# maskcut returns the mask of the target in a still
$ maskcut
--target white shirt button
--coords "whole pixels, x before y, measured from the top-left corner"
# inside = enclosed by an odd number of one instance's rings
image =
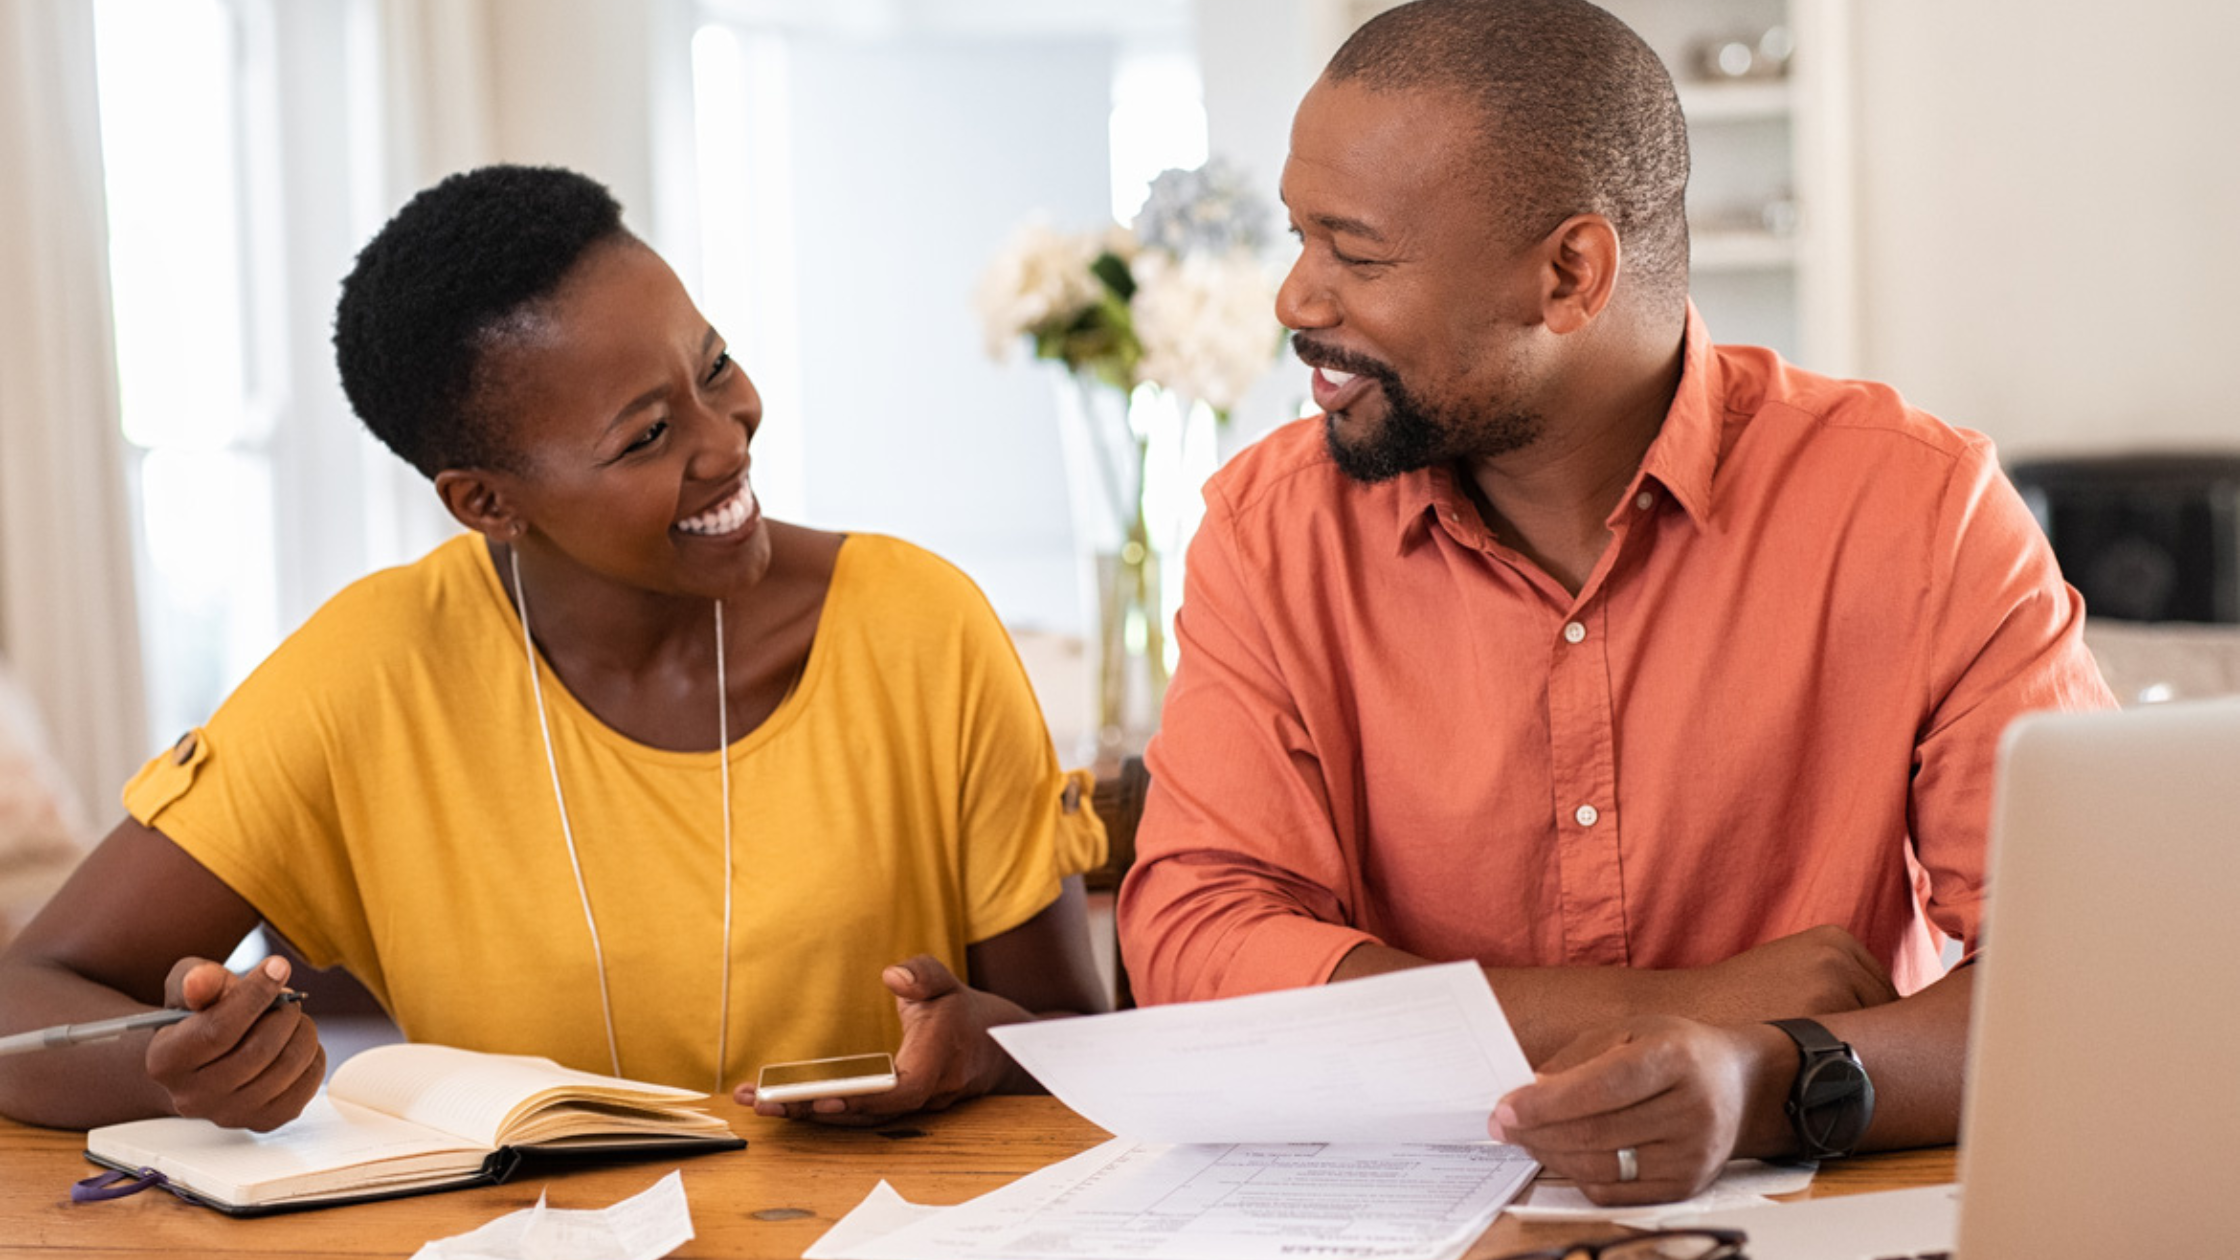
[[[1643,491],[1635,498],[1635,505],[1637,509],[1645,511],[1651,508],[1654,503],[1654,495],[1648,491]]]
[[[1579,824],[1584,827],[1591,827],[1599,820],[1599,812],[1593,805],[1582,805],[1577,808],[1574,816]]]
[[[1577,644],[1583,641],[1587,635],[1586,629],[1581,623],[1574,621],[1566,624],[1563,630],[1563,636],[1568,643]]]

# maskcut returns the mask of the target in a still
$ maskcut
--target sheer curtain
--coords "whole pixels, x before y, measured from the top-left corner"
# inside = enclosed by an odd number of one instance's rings
[[[135,619],[130,507],[119,425],[106,271],[105,223],[90,0],[0,0],[0,643],[44,717],[57,759],[81,796],[105,818],[123,781],[150,752],[143,714],[141,660]]]
[[[443,175],[490,161],[492,143],[490,19],[484,4],[468,0],[381,0],[379,5],[382,54],[382,91],[383,173],[393,206]]]
[[[379,47],[378,100],[372,104],[377,156],[370,164],[376,188],[355,235],[361,242],[410,196],[445,175],[494,161],[492,140],[491,23],[485,0],[374,0],[372,37]],[[366,566],[409,562],[459,529],[438,503],[425,477],[382,449],[369,452],[362,471],[369,510]]]

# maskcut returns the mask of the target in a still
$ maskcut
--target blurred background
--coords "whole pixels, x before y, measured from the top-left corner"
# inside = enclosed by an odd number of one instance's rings
[[[348,580],[418,555],[454,529],[423,480],[364,437],[340,395],[327,342],[336,287],[360,244],[411,193],[452,171],[495,160],[567,164],[605,181],[725,333],[767,400],[755,478],[770,513],[825,527],[895,533],[950,557],[976,579],[1020,638],[1066,752],[1088,701],[1067,670],[1088,627],[1055,368],[989,356],[973,288],[1016,227],[1036,219],[1071,229],[1128,222],[1158,171],[1226,158],[1273,203],[1293,106],[1348,30],[1385,6],[1368,0],[0,0],[0,655],[11,662],[42,778],[105,828],[124,777],[205,714],[290,628]],[[2232,580],[2240,422],[2219,367],[2240,340],[2240,84],[2222,63],[2240,40],[2240,8],[2221,0],[2147,0],[2124,6],[2012,0],[1612,0],[1676,71],[1695,135],[1696,296],[1719,340],[1767,343],[1812,369],[1888,380],[1920,406],[1996,439],[2077,574],[2106,568],[2115,593],[2088,595],[2140,623],[2240,621]],[[1302,412],[1305,373],[1278,359],[1219,431],[1220,456]],[[2182,679],[2166,661],[2175,630],[2118,684],[2128,701],[2224,686],[2228,636],[2212,631]]]

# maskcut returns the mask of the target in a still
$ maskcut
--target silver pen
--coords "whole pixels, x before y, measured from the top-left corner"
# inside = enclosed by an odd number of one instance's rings
[[[138,1014],[76,1024],[67,1024],[0,1037],[0,1056],[16,1053],[109,1040],[140,1029],[161,1028],[181,1021],[196,1012],[181,1008],[167,1008]],[[305,995],[296,990],[284,990],[274,998],[270,1009],[301,1002]]]

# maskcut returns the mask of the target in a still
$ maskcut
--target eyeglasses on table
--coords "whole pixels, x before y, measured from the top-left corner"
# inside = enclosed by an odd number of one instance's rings
[[[1523,1251],[1503,1256],[1496,1260],[1748,1260],[1742,1248],[1748,1237],[1740,1230],[1703,1228],[1653,1231],[1599,1241]]]

